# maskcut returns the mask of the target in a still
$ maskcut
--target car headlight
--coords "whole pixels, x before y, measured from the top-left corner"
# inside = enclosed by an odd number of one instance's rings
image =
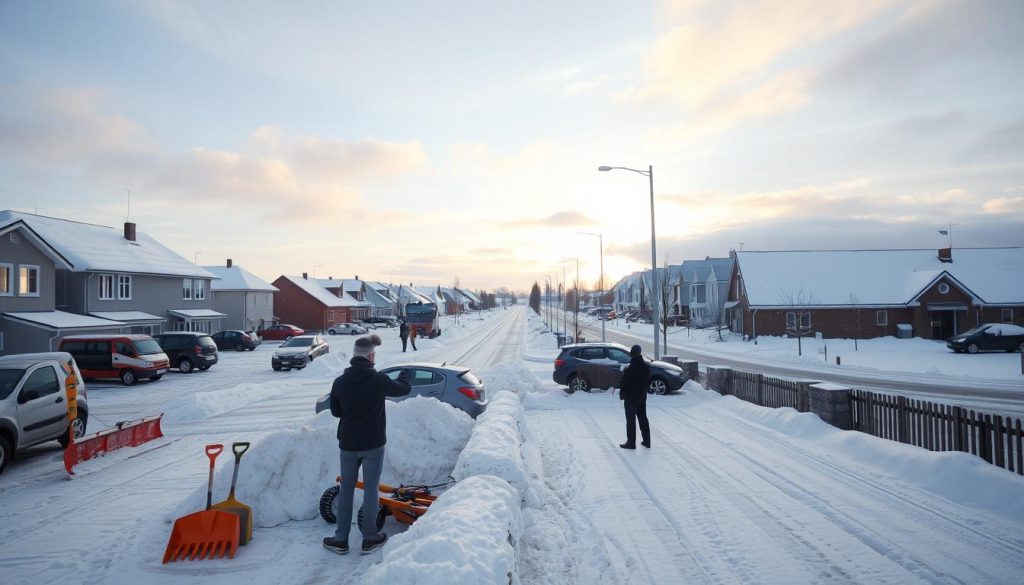
[[[953,340],[955,341],[953,342],[962,343],[966,341],[966,338],[958,338]]]
[[[681,377],[683,375],[681,370],[679,371],[670,369],[664,370],[669,374],[677,377]]]
[[[280,359],[280,355],[276,352],[275,352],[272,357],[275,359]]]
[[[149,361],[145,361],[144,363],[144,367],[149,368],[153,367],[154,365],[154,363]]]

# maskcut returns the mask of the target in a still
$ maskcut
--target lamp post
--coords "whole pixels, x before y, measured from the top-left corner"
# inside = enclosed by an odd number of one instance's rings
[[[654,301],[654,291],[659,290],[658,283],[656,252],[655,222],[653,176],[653,166],[650,164],[647,171],[624,167],[599,166],[598,170],[604,172],[617,169],[631,171],[649,178],[650,194],[651,228],[651,241],[652,289],[651,293],[652,303],[652,315],[654,323],[653,333],[654,341],[654,355],[655,359],[660,359],[660,342],[658,333],[658,329],[660,325],[660,314],[658,303]]]
[[[546,282],[544,299],[546,318],[546,324],[551,328],[551,304],[550,300],[551,286],[551,275],[545,273],[543,276]]]
[[[599,307],[603,308],[604,283],[603,278],[603,235],[600,233],[578,232],[576,233],[579,235],[595,236],[599,238],[600,264],[599,297]],[[601,319],[602,335],[602,342],[606,342],[606,329],[605,318]]]
[[[579,297],[579,258],[563,257],[560,262],[576,262],[576,279],[574,287],[574,304],[573,308],[574,312],[574,341],[578,341],[579,335],[578,323]],[[562,309],[567,313],[568,308],[567,285],[566,287],[566,306]],[[563,266],[563,283],[565,278],[564,273],[564,263]],[[567,323],[566,325],[566,334],[567,332]]]

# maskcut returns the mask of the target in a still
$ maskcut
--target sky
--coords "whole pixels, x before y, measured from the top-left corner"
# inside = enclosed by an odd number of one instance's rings
[[[583,283],[597,284],[602,242],[606,283],[651,264],[651,188],[647,176],[625,170],[598,172],[600,164],[653,172],[657,263],[726,256],[730,250],[937,248],[949,243],[938,231],[952,224],[953,247],[1024,246],[1024,3],[1017,0],[742,0],[447,2],[200,2],[191,0],[62,2],[41,0],[0,2],[0,207],[118,227],[127,219],[183,256],[206,266],[232,261],[269,281],[282,274],[348,277],[427,285],[525,289],[548,273],[572,281],[578,264]]]

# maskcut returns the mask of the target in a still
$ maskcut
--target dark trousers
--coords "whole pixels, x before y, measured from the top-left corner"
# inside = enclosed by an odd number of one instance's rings
[[[410,337],[410,342],[414,351],[418,350],[417,349],[415,343],[415,337]]]
[[[650,444],[650,430],[649,421],[646,412],[646,400],[637,401],[629,400],[625,400],[624,404],[626,420],[627,444],[632,445],[636,445],[636,425],[638,421],[643,442]]]
[[[406,352],[408,337],[404,337],[404,335],[401,339],[403,348],[403,352]]]

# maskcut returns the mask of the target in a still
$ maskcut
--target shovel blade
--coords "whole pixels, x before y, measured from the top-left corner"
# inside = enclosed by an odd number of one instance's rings
[[[234,557],[239,544],[239,515],[221,510],[206,510],[181,517],[175,521],[163,558],[163,563],[187,559],[220,558],[226,553],[230,558]]]

